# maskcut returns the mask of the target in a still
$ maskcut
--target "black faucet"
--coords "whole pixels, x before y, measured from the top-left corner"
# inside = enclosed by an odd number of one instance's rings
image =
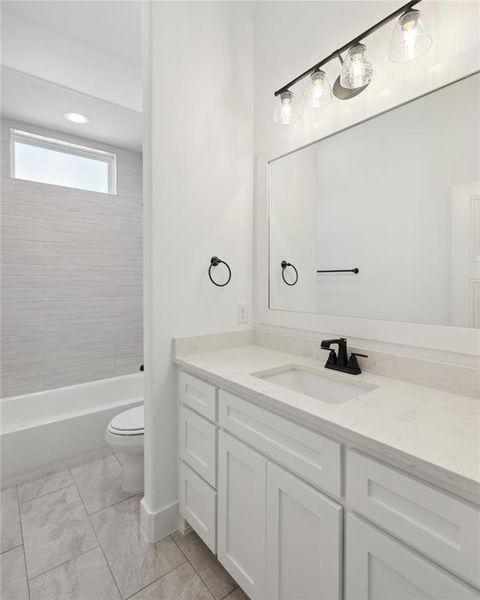
[[[325,364],[325,368],[356,375],[362,372],[358,363],[357,356],[368,358],[367,355],[356,353],[351,353],[349,359],[347,348],[347,338],[338,338],[334,339],[323,340],[321,343],[321,348],[329,351],[329,356]],[[330,346],[334,344],[338,345],[338,357],[334,349]]]

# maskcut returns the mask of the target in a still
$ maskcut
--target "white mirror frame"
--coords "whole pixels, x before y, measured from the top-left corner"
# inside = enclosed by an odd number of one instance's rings
[[[389,344],[407,346],[459,355],[480,356],[480,330],[440,325],[432,325],[393,321],[299,312],[269,308],[269,181],[269,163],[284,155],[313,144],[331,135],[330,134],[298,148],[293,149],[274,158],[258,155],[256,169],[257,178],[256,219],[257,226],[256,251],[257,260],[256,269],[256,326],[262,328],[285,328],[325,334],[342,335],[346,337]],[[465,74],[440,85],[408,100],[408,102],[460,80],[479,71],[475,68]],[[401,102],[356,123],[360,123],[405,104]]]

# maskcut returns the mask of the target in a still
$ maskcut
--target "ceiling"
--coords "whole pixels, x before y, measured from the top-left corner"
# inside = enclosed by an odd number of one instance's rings
[[[2,87],[1,103],[2,113],[5,117],[71,134],[138,151],[142,151],[142,113],[50,83],[23,73],[2,67],[1,71]],[[78,112],[89,117],[90,123],[79,125],[66,121],[63,115],[67,112]]]
[[[142,150],[142,78],[141,3],[132,1],[76,0],[9,1],[2,2],[2,66],[1,115],[6,117],[118,146],[138,150]],[[63,119],[65,112],[79,112],[91,119],[87,125],[75,125]]]
[[[136,1],[86,0],[33,0],[7,0],[2,2],[2,14],[8,17],[8,13],[30,20],[98,49],[111,54],[129,63],[141,65],[142,56],[141,37],[141,3]]]

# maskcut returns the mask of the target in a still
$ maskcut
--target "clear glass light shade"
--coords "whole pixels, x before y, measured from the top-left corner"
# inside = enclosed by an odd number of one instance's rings
[[[331,85],[325,72],[316,69],[308,78],[303,94],[302,102],[305,107],[316,109],[324,107],[330,104],[332,100],[332,94]]]
[[[373,68],[371,63],[365,57],[366,51],[366,47],[360,43],[351,47],[348,51],[343,63],[342,72],[340,78],[340,82],[341,86],[347,89],[356,89],[368,85],[372,79],[373,73]]]
[[[286,91],[278,95],[275,101],[275,106],[273,114],[273,119],[276,124],[288,125],[300,119],[301,115],[301,110],[292,92]]]
[[[407,62],[413,60],[426,53],[430,48],[432,44],[432,38],[425,23],[421,17],[419,10],[410,10],[399,18],[392,35],[390,51],[390,59],[394,62]]]

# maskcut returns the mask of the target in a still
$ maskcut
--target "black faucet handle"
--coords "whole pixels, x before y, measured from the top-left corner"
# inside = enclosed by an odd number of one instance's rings
[[[367,358],[368,358],[368,355],[363,354],[359,353],[353,353],[352,351],[351,356],[353,356]]]
[[[327,365],[332,366],[336,365],[337,361],[337,356],[335,350],[332,348],[322,348],[323,350],[327,350],[329,351],[329,355],[327,361],[325,365],[328,369]]]

